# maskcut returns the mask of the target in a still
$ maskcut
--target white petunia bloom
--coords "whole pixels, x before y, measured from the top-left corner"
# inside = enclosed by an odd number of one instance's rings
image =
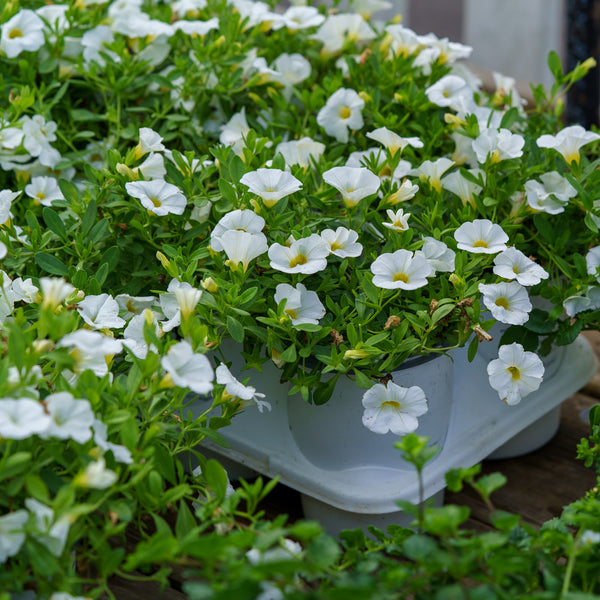
[[[251,210],[246,209],[240,210],[239,209],[230,212],[223,216],[216,225],[211,235],[210,245],[213,250],[219,252],[224,249],[220,241],[221,237],[228,231],[234,230],[257,234],[262,232],[265,225],[265,220]]]
[[[109,56],[112,61],[118,63],[122,60],[119,55],[107,47],[115,41],[115,37],[113,32],[109,26],[105,25],[99,25],[86,31],[81,38],[81,43],[83,47],[83,57],[86,68],[90,67],[91,63],[95,63],[101,67],[105,66],[106,62],[105,55]]]
[[[509,247],[494,258],[494,266],[493,270],[494,274],[509,280],[515,279],[520,284],[524,286],[532,286],[549,277],[548,273],[544,268],[537,264],[520,251],[513,247]]]
[[[160,134],[148,127],[143,127],[139,129],[139,142],[135,149],[135,157],[140,158],[149,153],[161,152],[165,150],[165,146],[162,142],[163,138]]]
[[[587,268],[587,273],[595,277],[600,284],[600,273],[599,269],[600,265],[600,246],[595,246],[589,250],[585,257]]]
[[[311,166],[311,162],[317,163],[325,150],[325,145],[308,137],[304,137],[299,140],[288,141],[279,143],[275,149],[275,154],[281,153],[285,161],[286,166],[299,165],[304,168]]]
[[[57,139],[56,134],[57,124],[53,121],[46,121],[42,115],[35,115],[32,117],[26,116],[21,119],[23,136],[23,146],[32,157],[37,157],[40,163],[44,166],[53,168],[57,165],[61,158],[60,153],[49,144]]]
[[[279,305],[285,298],[286,302],[284,311],[291,319],[293,325],[304,324],[318,324],[318,321],[324,316],[326,311],[323,305],[320,301],[316,292],[308,290],[303,284],[299,283],[295,288],[288,284],[277,284],[274,300]]]
[[[294,241],[288,246],[275,243],[268,249],[268,255],[271,262],[271,267],[279,271],[290,273],[312,274],[324,270],[327,265],[327,258],[330,253],[330,246],[317,234],[312,234],[311,236]]]
[[[182,287],[177,288],[174,292],[176,300],[180,308],[180,312],[184,319],[188,319],[194,311],[202,295],[202,291],[193,287]]]
[[[3,397],[0,401],[0,437],[8,439],[25,439],[33,435],[40,434],[49,427],[51,418],[45,411],[43,405],[38,401],[28,398],[12,399]]]
[[[92,426],[94,434],[94,443],[105,452],[111,451],[116,461],[126,464],[131,464],[133,460],[131,453],[125,446],[108,442],[107,433],[107,427],[105,423],[95,418]]]
[[[321,25],[325,20],[325,16],[319,13],[318,8],[311,6],[290,6],[282,15],[284,25],[289,29],[294,30],[305,29]]]
[[[58,519],[55,518],[55,513],[51,508],[32,498],[25,499],[25,505],[27,509],[34,517],[35,539],[45,546],[50,553],[57,557],[63,554],[72,519],[68,515],[64,515]]]
[[[148,351],[159,353],[154,343],[149,346],[145,338],[144,329],[145,322],[149,324],[157,337],[161,334],[157,320],[157,315],[147,307],[141,314],[137,314],[131,317],[123,333],[122,344],[127,348],[138,358],[142,359],[146,358]],[[176,318],[180,319],[180,308],[179,311],[175,310]]]
[[[187,201],[181,190],[176,186],[161,179],[156,180],[128,182],[125,185],[126,190],[129,195],[139,200],[144,207],[150,212],[158,216],[162,216],[172,213],[180,216],[185,210]]]
[[[495,284],[486,284],[480,283],[478,287],[479,291],[483,294],[483,301],[486,307],[491,313],[494,319],[503,323],[515,325],[523,325],[529,318],[529,314],[532,308],[527,291],[522,285],[515,281],[497,283]]]
[[[377,192],[381,184],[379,177],[366,168],[362,167],[357,168],[353,167],[343,166],[330,169],[322,174],[324,181],[338,190],[342,195],[343,201],[347,207],[353,207],[357,205],[360,200]]]
[[[400,185],[398,189],[387,198],[386,199],[386,203],[394,206],[398,204],[409,200],[413,198],[419,190],[419,186],[413,183],[405,178]]]
[[[0,259],[1,259],[5,258],[8,252],[8,249],[6,245],[2,242],[0,242]]]
[[[42,308],[49,308],[53,309],[74,293],[76,290],[73,286],[61,278],[55,278],[41,277],[39,281],[42,299]]]
[[[412,170],[410,174],[418,176],[421,181],[428,181],[432,188],[439,192],[441,191],[441,176],[455,164],[453,160],[443,157],[434,161],[426,160],[418,167]]]
[[[491,387],[497,391],[501,399],[508,405],[514,405],[519,403],[523,397],[538,389],[543,379],[544,369],[542,361],[535,353],[526,351],[517,342],[499,347],[499,358],[491,361],[487,367],[488,376]]]
[[[413,290],[427,285],[427,277],[433,275],[433,270],[426,258],[421,255],[417,255],[405,249],[400,249],[393,253],[388,253],[380,255],[372,264],[370,269],[374,276],[372,282],[378,287],[386,289],[396,289]]]
[[[587,144],[600,139],[600,134],[585,130],[581,125],[572,125],[564,128],[554,136],[547,134],[540,136],[536,142],[539,147],[553,149],[560,153],[568,164],[574,161],[579,164],[580,156],[580,148]]]
[[[211,392],[213,386],[214,372],[207,357],[202,354],[194,353],[191,345],[186,341],[181,341],[170,347],[166,355],[162,357],[161,362],[162,367],[166,370],[175,385],[180,387],[187,388],[198,394],[206,395]]]
[[[27,278],[24,282],[20,276],[11,282],[11,291],[14,301],[22,301],[28,304],[38,301],[39,296],[39,290],[32,282],[32,278]]]
[[[25,541],[25,533],[24,528],[29,518],[27,510],[21,509],[14,512],[7,513],[0,517],[0,564],[5,563],[8,558],[17,554],[20,550]]]
[[[227,146],[233,146],[235,152],[239,153],[243,145],[243,140],[250,130],[250,128],[247,122],[245,112],[245,107],[242,107],[241,111],[233,115],[229,121],[224,125],[222,127],[219,142]]]
[[[588,310],[596,310],[600,308],[600,286],[587,286],[576,295],[570,296],[563,301],[563,306],[567,315],[570,317],[574,317],[581,312]]]
[[[358,234],[355,230],[350,230],[344,227],[338,227],[335,231],[331,229],[326,229],[321,232],[321,237],[330,247],[330,253],[342,258],[351,257],[358,257],[362,253],[363,247],[358,241]]]
[[[390,222],[382,222],[383,226],[398,232],[403,232],[409,230],[408,220],[411,216],[410,213],[404,214],[403,208],[396,211],[390,210],[389,208],[386,212]]]
[[[272,168],[259,168],[258,170],[246,173],[241,178],[240,183],[247,186],[250,192],[260,197],[267,208],[271,208],[281,199],[301,189],[303,184],[296,178],[288,172]]]
[[[93,371],[99,377],[103,377],[108,374],[107,358],[122,351],[122,341],[106,336],[99,332],[85,329],[82,329],[66,335],[59,342],[56,347],[63,347],[72,348],[69,354],[77,361],[74,370],[77,375],[88,369]]]
[[[185,282],[181,282],[176,279],[172,279],[167,288],[167,292],[159,294],[159,301],[162,313],[166,318],[167,320],[160,323],[161,327],[164,332],[170,331],[181,324],[181,309],[174,292],[180,287],[187,288],[192,288],[191,284]]]
[[[135,315],[142,314],[146,308],[150,309],[157,302],[157,298],[153,296],[132,296],[128,294],[120,294],[115,297],[121,312],[121,316],[125,319],[128,320]]]
[[[458,170],[447,175],[441,179],[441,187],[455,194],[460,198],[463,205],[469,204],[473,207],[475,207],[475,203],[474,196],[479,194],[483,188],[479,185],[465,178]],[[476,176],[483,172],[479,169],[473,169],[469,171]]]
[[[105,489],[111,486],[117,481],[118,477],[114,471],[106,468],[105,459],[102,457],[97,460],[88,464],[82,473],[76,476],[73,482],[80,487],[98,489]]]
[[[503,160],[518,158],[523,155],[524,138],[519,134],[515,134],[507,129],[497,129],[489,128],[482,131],[478,137],[471,143],[479,163],[484,164],[488,159],[493,163],[499,162]]]
[[[364,123],[361,110],[366,106],[364,101],[353,89],[340,88],[328,99],[325,105],[319,112],[317,116],[317,122],[325,131],[329,135],[336,138],[338,142],[347,143],[349,136],[349,130],[357,130],[362,128]]]
[[[296,53],[291,54],[283,53],[278,56],[273,63],[275,71],[275,81],[287,89],[286,98],[291,95],[291,87],[300,83],[309,77],[311,73],[311,64],[303,55]]]
[[[329,15],[316,33],[311,37],[322,42],[326,51],[332,53],[340,51],[346,41],[363,41],[370,40],[376,37],[376,33],[368,24],[361,15],[354,13],[341,13],[339,14]]]
[[[393,157],[398,151],[402,152],[407,145],[416,148],[422,148],[424,144],[418,137],[402,137],[386,128],[387,127],[381,127],[366,134],[367,137],[376,141],[384,145]]]
[[[84,399],[76,399],[68,392],[60,392],[48,395],[44,401],[47,411],[51,418],[50,424],[40,437],[47,438],[72,439],[82,444],[88,441],[92,436],[91,427],[94,421],[94,414],[89,402]]]
[[[45,39],[43,31],[45,25],[43,21],[33,10],[23,9],[18,12],[6,22],[0,26],[0,49],[10,59],[17,57],[24,51],[35,51],[39,49],[44,45]]]
[[[216,380],[218,384],[225,386],[226,391],[231,397],[238,398],[247,402],[254,401],[260,413],[266,409],[271,412],[271,403],[260,399],[265,397],[265,394],[257,392],[253,386],[244,385],[233,376],[225,364],[221,364],[215,369]]]
[[[441,107],[448,107],[454,110],[463,110],[473,104],[473,90],[467,84],[463,78],[452,74],[447,74],[425,90],[425,92],[430,102]]]
[[[432,237],[423,237],[423,247],[419,250],[415,251],[415,256],[423,256],[432,268],[434,272],[453,272],[455,268],[455,252],[451,249],[443,242]]]
[[[86,324],[94,329],[105,329],[120,328],[124,326],[126,321],[118,316],[119,310],[119,306],[116,300],[108,294],[104,293],[99,295],[89,295],[79,302],[77,310]]]
[[[486,219],[477,219],[471,222],[465,222],[454,232],[454,237],[458,243],[457,248],[474,253],[494,254],[506,250],[506,242],[510,239],[500,226]]]
[[[46,206],[52,206],[52,203],[56,200],[64,200],[64,196],[57,182],[56,178],[48,176],[38,176],[32,178],[30,183],[25,188],[25,193],[37,203]]]
[[[541,182],[534,180],[530,180],[524,183],[528,205],[535,210],[552,214],[558,214],[563,212],[570,199],[577,195],[576,189],[569,183],[567,179],[554,170],[540,175]]]
[[[184,20],[177,21],[173,23],[173,28],[175,31],[179,30],[183,31],[186,35],[204,36],[211,31],[219,28],[219,20],[216,16],[205,21],[203,20],[194,20],[190,21]]]
[[[140,174],[146,179],[153,180],[163,180],[167,173],[164,163],[164,158],[162,154],[156,153],[150,153],[146,158],[141,165],[133,169],[133,173]]]
[[[427,400],[424,391],[418,386],[405,387],[397,385],[393,381],[386,384],[378,383],[366,391],[362,399],[364,410],[362,419],[363,425],[375,433],[384,434],[390,431],[396,435],[405,435],[416,430],[418,426],[418,417],[424,415],[428,410]]]
[[[268,250],[267,238],[262,232],[254,233],[238,230],[228,230],[220,238],[220,243],[228,258],[225,264],[235,269],[240,262],[244,273],[247,271],[250,262]]]
[[[11,211],[12,203],[20,194],[20,192],[13,192],[9,189],[5,189],[0,192],[0,225],[6,224],[11,217]]]

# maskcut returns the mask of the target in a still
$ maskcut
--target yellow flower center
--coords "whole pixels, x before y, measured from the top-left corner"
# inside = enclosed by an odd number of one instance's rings
[[[159,207],[161,206],[161,202],[157,199],[153,197],[149,198],[154,206],[155,207]]]
[[[506,369],[510,372],[513,380],[517,380],[521,378],[520,374],[520,370],[515,366],[511,366]]]
[[[344,106],[340,108],[339,113],[339,117],[342,119],[348,119],[351,114],[351,110],[348,106]]]
[[[507,310],[509,309],[509,304],[506,298],[502,297],[495,300],[495,304]]]
[[[335,242],[330,245],[331,249],[332,252],[337,250],[342,249],[343,246],[337,242]]]
[[[512,269],[515,274],[519,274],[520,271],[519,270],[518,266],[514,265],[516,266],[513,266],[513,269]]]
[[[296,257],[291,260],[289,264],[290,268],[293,268],[298,265],[302,265],[307,264],[308,260],[306,256],[302,254],[298,254]]]
[[[409,280],[408,276],[403,273],[398,273],[394,275],[393,279],[394,283],[396,281],[402,281],[403,283],[407,283],[410,281]]]
[[[488,248],[488,245],[486,241],[482,240],[477,240],[473,245],[473,247],[477,248],[478,247]]]
[[[284,312],[289,315],[292,319],[296,319],[298,318],[297,311],[293,309],[285,309]]]
[[[11,39],[22,37],[23,37],[23,34],[21,30],[19,29],[14,29],[12,30],[11,30],[8,37]]]
[[[40,192],[37,193],[35,197],[39,200],[42,200],[46,198],[46,197],[45,193],[40,191]]]
[[[386,401],[381,404],[381,407],[389,407],[395,409],[401,409],[402,405],[397,401],[395,401],[389,400],[391,401]]]

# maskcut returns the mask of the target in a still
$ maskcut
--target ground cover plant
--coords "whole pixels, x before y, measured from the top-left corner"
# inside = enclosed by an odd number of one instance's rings
[[[272,484],[243,483],[232,493],[223,467],[203,456],[198,444],[207,439],[224,444],[220,432],[241,410],[269,411],[269,399],[251,385],[253,371],[273,361],[300,401],[326,403],[338,378],[349,377],[366,390],[364,424],[376,434],[410,434],[427,405],[419,391],[389,383],[387,375],[411,356],[445,352],[467,344],[472,357],[494,323],[510,326],[488,368],[490,385],[511,405],[540,386],[551,345],[567,345],[584,329],[597,329],[600,304],[598,133],[561,123],[561,95],[594,65],[589,61],[564,74],[556,54],[548,59],[557,83],[550,90],[534,87],[535,105],[524,107],[510,79],[498,77],[498,89],[489,94],[460,62],[471,49],[433,36],[418,36],[398,21],[378,25],[367,12],[373,3],[356,3],[351,9],[200,0],[164,2],[78,0],[63,4],[29,1],[3,3],[0,19],[0,599],[23,593],[42,599],[109,595],[112,574],[166,582],[173,565],[189,567],[189,597],[397,597],[399,590],[422,597],[514,597],[518,592],[540,598],[574,589],[590,594],[596,589],[597,499],[594,491],[538,533],[521,525],[517,516],[496,515],[497,533],[475,538],[460,530],[466,509],[453,507],[418,512],[418,532],[402,529],[373,533],[377,542],[351,531],[336,542],[313,523],[286,524],[284,518],[266,522],[257,506]],[[400,444],[406,459],[420,469],[429,452],[421,439],[409,435]],[[451,475],[450,486],[468,480],[487,498],[498,480],[476,482],[474,470]],[[230,373],[229,344],[235,341],[248,369],[241,383]],[[597,465],[596,428],[581,456]],[[122,543],[129,528],[141,532],[142,540],[133,550]],[[511,576],[500,557],[515,565]]]

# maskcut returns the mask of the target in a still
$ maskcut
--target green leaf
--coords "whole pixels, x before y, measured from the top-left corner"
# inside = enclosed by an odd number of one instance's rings
[[[227,319],[227,328],[233,340],[239,343],[243,342],[245,334],[244,333],[244,329],[241,323],[236,319],[228,314]]]
[[[179,508],[175,525],[175,533],[178,539],[182,539],[197,526],[196,521],[187,503],[182,499],[179,504]]]
[[[373,381],[366,375],[360,370],[355,368],[353,370],[355,378],[355,382],[358,387],[362,389],[370,389],[373,385]]]
[[[334,375],[331,379],[324,383],[322,383],[316,387],[313,393],[312,398],[315,405],[323,405],[331,398],[339,377],[339,374]]]
[[[64,224],[62,220],[58,214],[54,210],[49,207],[43,207],[42,214],[44,220],[48,228],[53,232],[63,239],[67,237],[67,232]]]
[[[81,230],[82,234],[87,235],[94,223],[96,219],[97,206],[95,200],[91,199],[87,207],[81,222]]]
[[[436,323],[452,312],[455,308],[455,304],[447,304],[438,307],[432,314],[431,317],[432,324]]]
[[[12,453],[3,463],[3,467],[0,473],[0,481],[16,476],[16,475],[29,470],[31,466],[32,456],[31,452],[22,451]]]
[[[287,363],[292,363],[296,361],[297,357],[296,346],[292,343],[281,355],[280,359]]]
[[[227,474],[225,470],[218,461],[211,459],[206,462],[202,472],[207,485],[215,496],[218,501],[221,502],[225,499],[227,489],[228,479]]]
[[[93,243],[97,243],[105,238],[109,227],[109,222],[107,218],[103,218],[93,226],[89,233],[88,241]]]
[[[59,187],[65,198],[72,205],[76,205],[79,201],[80,196],[81,198],[81,193],[74,183],[70,181],[63,179],[59,179],[58,182]]]
[[[341,554],[341,548],[334,538],[325,534],[321,534],[310,542],[308,550],[309,550],[307,560],[321,569],[325,569],[334,564]]]
[[[551,50],[548,55],[547,62],[549,68],[557,83],[560,83],[563,77],[563,71],[561,62],[560,58],[558,54],[555,50]]]
[[[66,277],[68,276],[68,269],[61,260],[49,254],[41,252],[39,252],[34,255],[34,259],[40,268],[48,273],[55,275]]]
[[[352,347],[355,347],[358,342],[358,336],[355,328],[352,322],[349,322],[346,327],[346,336],[349,343]]]
[[[225,179],[221,178],[218,183],[219,189],[221,193],[226,200],[232,204],[235,204],[237,201],[237,195],[235,189],[231,183]]]
[[[473,485],[473,486],[485,500],[489,500],[490,495],[506,483],[506,477],[500,473],[493,473],[480,477]]]
[[[475,336],[469,345],[468,350],[468,361],[471,362],[473,361],[477,353],[479,342],[478,338]]]

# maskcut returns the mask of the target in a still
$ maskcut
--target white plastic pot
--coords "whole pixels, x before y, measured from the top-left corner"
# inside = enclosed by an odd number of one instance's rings
[[[381,436],[362,429],[360,400],[363,391],[345,384],[335,394],[331,406],[313,407],[304,405],[299,397],[288,398],[288,385],[279,383],[280,371],[268,362],[262,375],[252,370],[238,375],[251,378],[250,383],[266,395],[272,406],[272,412],[259,413],[255,407],[249,407],[221,432],[232,447],[226,449],[206,441],[206,448],[245,467],[270,477],[279,476],[281,482],[299,491],[303,496],[306,515],[319,521],[334,535],[342,528],[362,527],[371,524],[382,526],[392,523],[407,524],[406,516],[397,508],[397,499],[419,502],[419,488],[415,470],[403,462],[398,451],[393,447],[398,438],[391,433]],[[410,383],[422,386],[431,396],[433,389],[441,390],[440,401],[431,398],[430,423],[422,421],[419,433],[432,432],[442,447],[438,455],[423,471],[424,497],[440,501],[445,487],[444,473],[451,468],[468,467],[495,453],[496,457],[527,453],[546,443],[555,433],[561,403],[588,382],[597,370],[597,362],[591,347],[582,336],[565,349],[562,362],[555,372],[545,377],[539,389],[514,406],[504,404],[489,384],[486,370],[487,360],[477,357],[471,364],[467,361],[465,348],[454,353],[450,377],[444,368],[439,372],[435,361],[422,365],[418,380]],[[399,383],[408,385],[408,373],[399,373]],[[451,406],[449,419],[442,413]],[[241,364],[236,357],[232,371]]]

